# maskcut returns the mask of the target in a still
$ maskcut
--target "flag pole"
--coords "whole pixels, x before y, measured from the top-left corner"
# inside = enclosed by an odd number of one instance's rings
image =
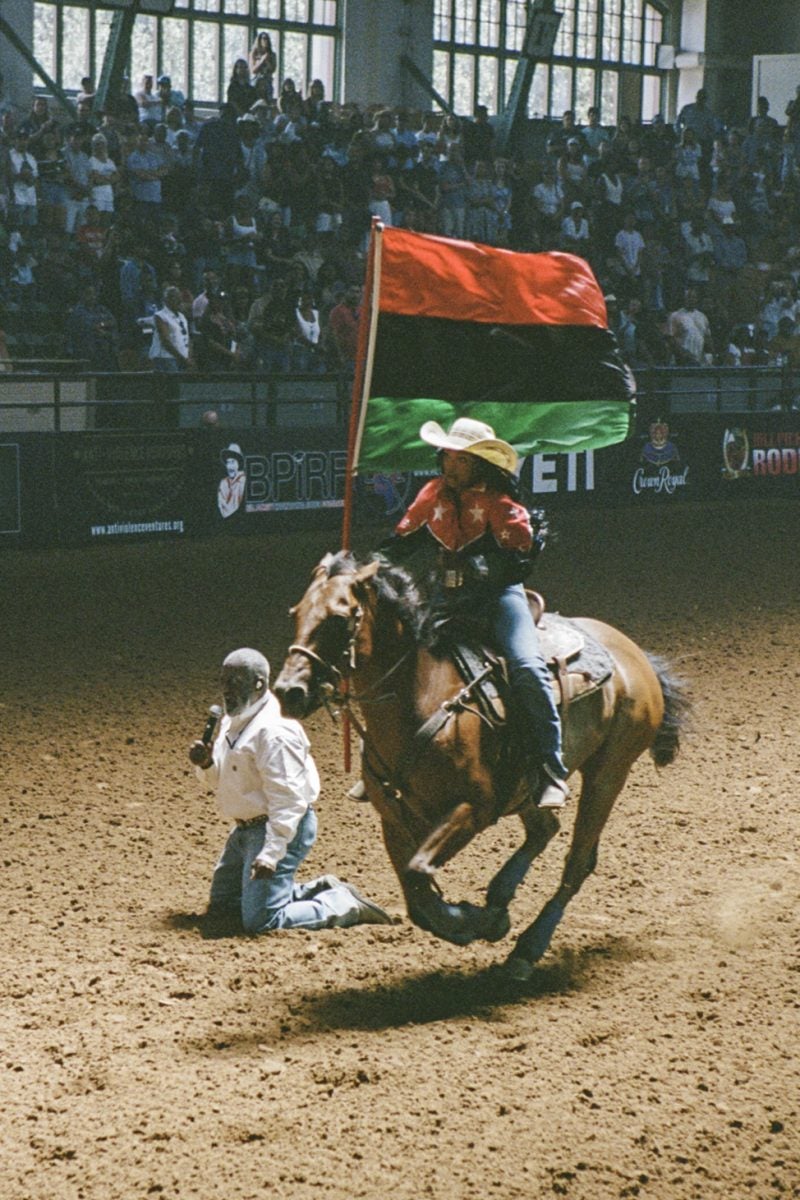
[[[371,379],[376,337],[379,300],[379,284],[380,240],[384,226],[378,217],[373,217],[365,273],[365,289],[362,301],[362,318],[359,325],[356,360],[352,392],[349,425],[341,544],[343,549],[351,549],[352,515],[356,458]]]
[[[365,286],[361,309],[362,315],[359,327],[349,423],[341,543],[343,549],[351,549],[352,517],[356,452],[363,421],[362,416],[370,386],[376,334],[379,288],[375,279],[376,245],[384,224],[373,216],[365,270]],[[349,774],[352,768],[349,712],[345,706],[342,719],[343,751],[343,765],[345,773]],[[347,692],[348,682],[345,678],[342,683],[343,691]]]

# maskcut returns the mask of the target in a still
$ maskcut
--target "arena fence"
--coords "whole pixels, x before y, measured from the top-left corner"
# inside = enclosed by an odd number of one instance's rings
[[[338,528],[341,521],[350,384],[341,376],[161,375],[152,373],[63,375],[43,373],[0,375],[0,546],[76,545],[111,540],[256,532],[260,529]],[[797,496],[800,485],[800,372],[785,368],[638,369],[638,413],[635,433],[624,443],[594,453],[532,456],[523,466],[522,482],[534,502],[550,507],[580,504],[671,504],[694,499],[718,501],[749,495]],[[391,524],[413,495],[424,477],[389,471],[358,478],[355,521]]]

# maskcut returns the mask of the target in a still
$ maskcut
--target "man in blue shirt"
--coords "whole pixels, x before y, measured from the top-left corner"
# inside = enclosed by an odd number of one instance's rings
[[[161,157],[155,149],[146,126],[142,126],[138,134],[137,147],[127,158],[126,167],[129,178],[131,196],[141,214],[157,213],[160,208],[162,199],[161,180],[166,173]]]

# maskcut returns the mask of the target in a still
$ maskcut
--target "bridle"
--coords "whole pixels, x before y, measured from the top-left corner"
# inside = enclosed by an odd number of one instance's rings
[[[357,643],[365,615],[365,609],[359,604],[348,618],[348,641],[340,656],[343,663],[343,669],[325,658],[309,646],[298,643],[289,646],[289,653],[297,653],[308,659],[311,664],[319,669],[322,676],[323,702],[327,707],[332,703],[343,709],[348,709],[352,702],[362,702],[367,700],[390,699],[389,695],[378,697],[372,695],[396,672],[409,656],[410,650],[405,651],[395,663],[364,691],[358,694],[352,694],[347,685],[350,676],[357,667]]]
[[[316,651],[310,647],[299,643],[294,643],[289,646],[289,653],[297,653],[307,658],[313,665],[321,669],[324,681],[333,690],[329,697],[341,703],[346,693],[345,681],[356,668],[357,664],[356,644],[364,616],[364,608],[359,604],[348,618],[348,641],[340,656],[344,665],[343,669],[324,658]]]

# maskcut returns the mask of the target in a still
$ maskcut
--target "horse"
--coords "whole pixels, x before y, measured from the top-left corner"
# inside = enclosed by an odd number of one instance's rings
[[[361,563],[349,551],[326,555],[314,570],[308,588],[292,610],[296,633],[273,689],[285,715],[303,719],[324,703],[345,706],[362,741],[362,775],[367,797],[380,816],[385,846],[404,894],[408,915],[417,926],[450,943],[465,945],[477,940],[500,941],[510,930],[509,907],[530,866],[561,827],[555,809],[538,809],[525,784],[525,770],[509,768],[508,731],[483,718],[453,661],[437,643],[429,610],[410,572],[377,557]],[[558,888],[518,939],[501,969],[511,979],[524,983],[547,950],[567,905],[596,867],[600,835],[634,762],[648,750],[659,768],[674,761],[689,710],[686,688],[663,660],[648,654],[618,629],[592,618],[570,618],[570,623],[607,650],[611,667],[606,681],[562,711],[564,755],[570,773],[579,772],[582,778],[573,834]],[[520,818],[525,840],[490,880],[484,905],[447,903],[439,888],[435,873],[482,830],[511,813]]]

